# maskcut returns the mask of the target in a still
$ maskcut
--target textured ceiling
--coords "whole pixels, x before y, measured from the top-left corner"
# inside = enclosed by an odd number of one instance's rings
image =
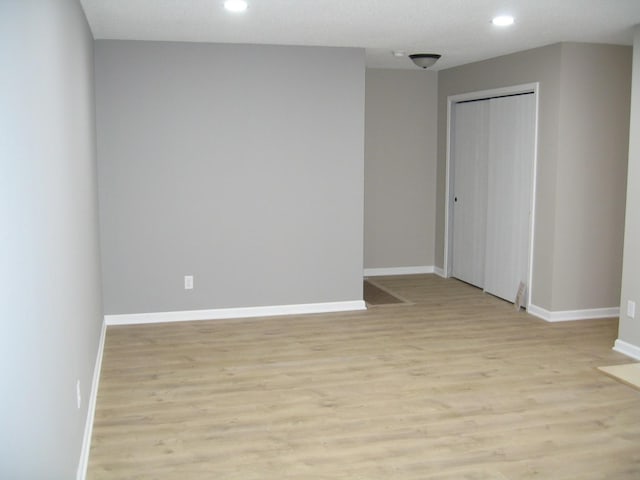
[[[249,8],[243,14],[230,14],[223,9],[223,0],[81,0],[95,38],[205,42],[358,47],[367,49],[367,66],[383,68],[415,68],[408,58],[396,58],[391,53],[394,49],[409,52],[439,53],[443,56],[432,69],[437,70],[557,42],[571,41],[630,45],[632,41],[632,27],[640,22],[640,0],[248,0]],[[517,22],[511,27],[495,27],[489,22],[493,16],[506,13],[513,15]]]

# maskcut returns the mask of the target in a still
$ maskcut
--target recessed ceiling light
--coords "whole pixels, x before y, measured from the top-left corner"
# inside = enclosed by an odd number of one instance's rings
[[[392,51],[393,56],[398,57],[402,57],[406,56],[406,52],[402,50],[396,50]]]
[[[500,26],[508,26],[513,24],[515,19],[511,16],[507,15],[500,15],[502,16],[497,16],[492,19],[492,21],[493,25]]]
[[[224,5],[225,9],[232,12],[242,12],[246,10],[248,5],[246,1],[244,0],[225,0]]]

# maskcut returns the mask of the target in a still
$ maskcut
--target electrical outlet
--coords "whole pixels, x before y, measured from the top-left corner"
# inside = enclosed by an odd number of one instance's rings
[[[627,308],[627,316],[631,318],[635,318],[635,309],[636,305],[635,301],[629,300],[628,299]]]
[[[185,290],[189,290],[194,288],[194,277],[191,275],[188,275],[184,276],[184,288]]]
[[[80,380],[78,379],[77,378],[76,386],[77,406],[78,410],[79,408],[80,410],[82,401],[81,390]]]

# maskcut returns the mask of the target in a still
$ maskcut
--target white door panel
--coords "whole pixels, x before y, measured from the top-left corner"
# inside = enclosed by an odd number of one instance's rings
[[[535,112],[534,95],[529,94],[490,99],[490,119],[486,231],[485,276],[484,288],[489,293],[513,302],[520,282],[527,283],[528,271],[528,264],[531,186],[534,149],[534,130]]]
[[[535,97],[532,93],[459,103],[453,105],[451,139],[452,181],[452,276],[482,288],[489,293],[513,302],[520,282],[528,283],[528,271],[532,175],[535,147]]]
[[[487,173],[489,105],[488,102],[480,101],[455,104],[454,117],[454,132],[452,145],[454,170],[453,211],[453,245],[452,272],[453,276],[481,288],[484,283],[484,265],[486,229]]]

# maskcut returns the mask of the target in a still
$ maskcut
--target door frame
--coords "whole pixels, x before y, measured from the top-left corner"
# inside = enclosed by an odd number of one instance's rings
[[[450,278],[452,270],[452,230],[452,217],[450,213],[453,208],[453,180],[450,167],[451,157],[452,119],[453,107],[456,103],[473,100],[480,100],[511,95],[530,93],[534,95],[535,114],[534,125],[534,153],[531,178],[532,178],[530,206],[530,214],[528,253],[528,270],[526,308],[528,309],[531,304],[533,285],[533,277],[535,217],[537,181],[539,111],[539,82],[471,92],[448,96],[447,101],[446,159],[445,200],[444,251],[443,273],[445,278]]]

